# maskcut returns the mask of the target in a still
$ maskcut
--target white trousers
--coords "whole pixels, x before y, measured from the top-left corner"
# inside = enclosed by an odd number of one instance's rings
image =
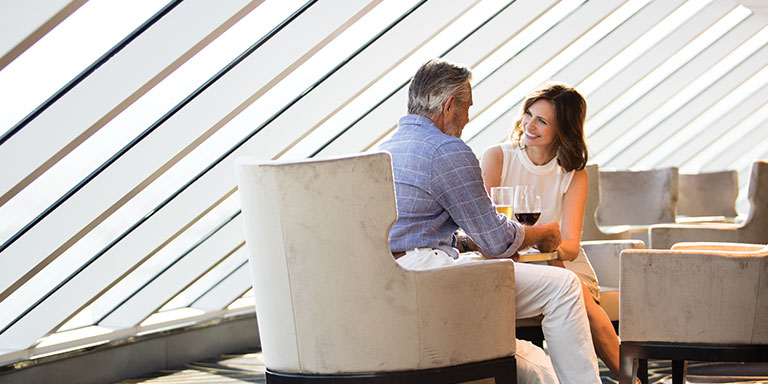
[[[517,319],[543,315],[542,326],[551,359],[539,348],[529,342],[517,340],[516,349],[518,383],[575,383],[579,384],[600,383],[597,359],[594,349],[581,291],[580,281],[574,273],[566,269],[525,263],[515,263],[515,306]],[[477,253],[462,254],[457,260],[452,258],[442,251],[428,248],[419,248],[408,252],[397,260],[402,267],[413,270],[426,269],[455,264],[478,259]]]

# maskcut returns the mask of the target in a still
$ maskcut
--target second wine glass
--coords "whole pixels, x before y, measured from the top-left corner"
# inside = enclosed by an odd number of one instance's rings
[[[514,215],[518,222],[525,225],[534,225],[538,220],[541,214],[541,199],[534,185],[520,185],[515,188],[514,203]]]

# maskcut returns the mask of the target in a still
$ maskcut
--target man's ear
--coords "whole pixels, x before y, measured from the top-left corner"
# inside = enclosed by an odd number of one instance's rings
[[[452,96],[448,98],[444,104],[442,109],[444,114],[447,115],[449,114],[451,109],[455,107],[454,103],[455,101],[455,96]]]

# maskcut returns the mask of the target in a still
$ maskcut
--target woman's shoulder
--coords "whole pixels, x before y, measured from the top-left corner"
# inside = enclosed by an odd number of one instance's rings
[[[502,144],[500,143],[501,144],[497,144],[487,147],[484,152],[482,156],[483,158],[487,157],[492,158],[500,158],[503,154]]]

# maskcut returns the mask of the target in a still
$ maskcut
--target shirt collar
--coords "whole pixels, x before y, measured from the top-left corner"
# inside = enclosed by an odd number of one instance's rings
[[[442,132],[431,119],[426,116],[418,114],[409,114],[400,118],[398,125],[400,127],[409,125],[427,128],[431,128],[440,132]]]

